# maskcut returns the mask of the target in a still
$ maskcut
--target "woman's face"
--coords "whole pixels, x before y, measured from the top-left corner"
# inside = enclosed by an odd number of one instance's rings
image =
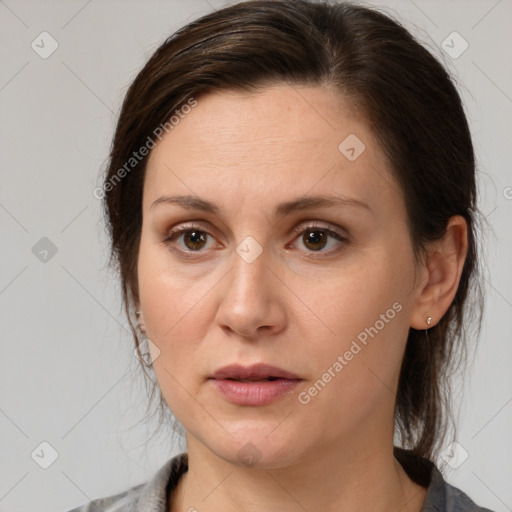
[[[322,86],[270,86],[254,94],[224,91],[203,95],[156,146],[149,157],[143,195],[143,223],[138,264],[140,307],[148,338],[160,351],[153,365],[166,402],[187,431],[188,443],[230,461],[274,467],[290,465],[332,450],[343,449],[345,454],[392,443],[395,392],[411,319],[419,292],[414,283],[414,261],[402,194],[380,149],[364,121],[332,90]],[[231,364],[243,367],[221,375],[216,373]]]

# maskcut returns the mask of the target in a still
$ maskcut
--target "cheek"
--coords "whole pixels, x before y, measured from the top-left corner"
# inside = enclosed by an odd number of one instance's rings
[[[140,299],[143,306],[148,338],[158,347],[159,354],[153,365],[158,384],[169,407],[182,424],[199,421],[208,421],[203,416],[205,412],[192,397],[197,391],[197,370],[205,365],[199,348],[206,335],[205,326],[206,313],[204,309],[205,302],[200,300],[205,293],[205,284],[195,284],[188,281],[170,278],[168,271],[161,271],[157,265],[148,265],[143,278],[139,278]]]
[[[338,298],[338,306],[328,312],[324,311],[323,319],[333,333],[306,348],[315,364],[317,376],[325,375],[323,380],[329,381],[329,374],[343,375],[348,381],[342,385],[346,388],[356,389],[360,387],[359,380],[372,373],[390,386],[400,365],[407,336],[408,325],[405,307],[393,294],[384,294],[380,296],[376,293],[370,297],[358,298],[352,296],[351,300]]]
[[[326,328],[325,330],[335,342],[339,341],[342,346],[358,338],[363,343],[374,334],[393,341],[396,328],[400,331],[405,315],[400,312],[404,310],[408,287],[407,276],[408,272],[405,267],[400,271],[395,268],[396,256],[382,252],[380,254],[358,258],[346,263],[342,269],[330,273],[317,282],[314,288],[310,288],[311,293],[308,300],[317,316]]]
[[[314,406],[342,416],[347,410],[364,413],[370,403],[377,404],[388,395],[393,396],[398,377],[409,328],[407,299],[409,280],[409,270],[402,265],[402,270],[395,268],[397,257],[390,253],[390,257],[381,257],[372,261],[366,261],[363,269],[345,274],[340,273],[337,279],[331,279],[316,289],[315,303],[319,305],[316,310],[324,325],[329,326],[329,331],[324,328],[327,336],[306,348],[311,361],[315,361],[315,385],[306,394],[304,401],[317,402]]]
[[[165,252],[159,247],[153,247],[142,244],[140,250],[138,267],[139,277],[139,294],[144,316],[148,338],[159,348],[160,354],[154,369],[159,365],[166,368],[170,373],[174,374],[180,369],[193,363],[192,358],[197,356],[196,348],[205,335],[206,321],[206,313],[205,306],[207,302],[204,298],[205,292],[210,286],[203,280],[193,280],[181,277],[169,265],[170,258],[166,257]]]
[[[204,291],[204,283],[199,280],[191,280],[182,276],[178,268],[173,268],[172,259],[166,249],[152,240],[148,236],[142,236],[138,264],[138,278],[140,299],[148,329],[150,329],[155,339],[162,339],[179,325],[180,319],[185,318],[187,311],[192,312]]]
[[[378,430],[388,425],[384,418],[390,421],[408,327],[402,317],[404,310],[396,301],[389,308],[371,307],[366,303],[367,310],[357,309],[357,320],[347,314],[337,323],[341,333],[336,341],[323,350],[310,353],[310,360],[315,362],[315,375],[297,398],[299,410],[303,410],[311,427],[323,431],[325,438],[334,442],[342,431],[348,435],[354,430],[361,430],[363,425],[370,430],[374,428]],[[377,423],[370,418],[380,418]]]

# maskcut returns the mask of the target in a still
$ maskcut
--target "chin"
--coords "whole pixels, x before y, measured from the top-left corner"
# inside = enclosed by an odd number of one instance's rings
[[[227,462],[251,469],[271,469],[293,465],[300,455],[298,448],[304,449],[304,439],[290,430],[290,425],[285,428],[276,421],[248,420],[246,421],[238,421],[234,424],[222,423],[226,430],[222,436],[198,436],[203,444],[213,453]]]

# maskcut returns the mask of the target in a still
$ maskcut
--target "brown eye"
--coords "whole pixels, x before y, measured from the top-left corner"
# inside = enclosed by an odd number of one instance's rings
[[[190,225],[188,226],[183,226],[172,231],[163,241],[164,244],[174,251],[181,253],[205,253],[208,248],[212,248],[211,245],[213,241],[212,236],[198,226]]]
[[[317,251],[322,249],[326,246],[328,238],[324,231],[320,230],[305,230],[303,237],[303,242],[306,247],[314,251]]]
[[[348,239],[336,231],[334,231],[334,226],[330,225],[328,226],[330,227],[312,224],[313,225],[299,227],[293,231],[299,236],[295,242],[302,251],[312,253],[331,254],[342,248],[344,245],[348,243]]]
[[[188,230],[183,233],[183,242],[187,248],[193,251],[199,250],[203,248],[207,241],[205,233],[201,231],[195,230]]]

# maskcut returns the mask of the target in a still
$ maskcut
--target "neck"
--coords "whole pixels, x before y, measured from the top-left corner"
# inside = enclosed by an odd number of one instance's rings
[[[192,512],[206,509],[210,512],[254,512],[264,510],[278,510],[282,512],[312,511],[337,512],[381,511],[398,510],[402,512],[420,512],[426,493],[425,488],[413,482],[393,455],[392,445],[388,451],[382,451],[382,443],[372,446],[364,445],[363,451],[353,439],[348,446],[330,446],[325,452],[306,455],[293,466],[266,469],[246,468],[216,456],[196,439],[187,438],[189,469],[182,477],[171,497],[171,512]]]

